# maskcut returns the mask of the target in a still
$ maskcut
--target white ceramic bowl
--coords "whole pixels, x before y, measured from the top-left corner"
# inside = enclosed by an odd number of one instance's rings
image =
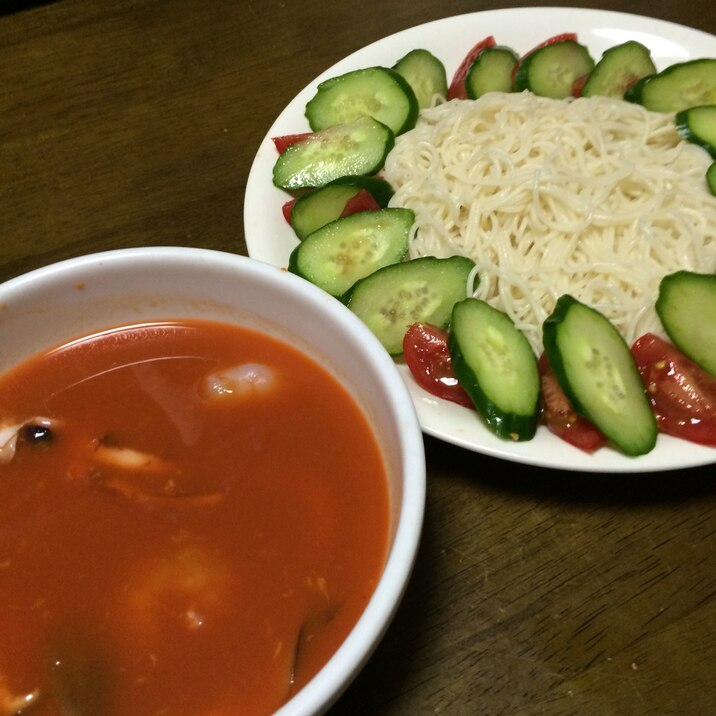
[[[242,324],[286,340],[330,369],[359,402],[373,425],[386,462],[391,498],[391,536],[387,561],[377,588],[355,628],[318,675],[278,711],[283,716],[322,713],[336,700],[365,663],[393,617],[410,576],[421,533],[425,498],[425,466],[422,436],[411,398],[394,364],[372,333],[341,303],[304,280],[260,261],[223,252],[188,248],[151,247],[115,250],[63,261],[10,280],[0,286],[0,373],[26,358],[59,343],[93,331],[132,321],[167,318],[201,318]]]

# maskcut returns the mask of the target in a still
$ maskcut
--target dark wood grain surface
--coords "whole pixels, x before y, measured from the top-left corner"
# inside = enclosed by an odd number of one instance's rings
[[[556,472],[509,463],[471,453],[427,437],[428,491],[424,537],[413,577],[396,618],[371,660],[332,711],[336,714],[640,715],[716,714],[716,471],[713,465],[684,471],[631,476]],[[259,143],[282,108],[308,82],[343,56],[388,34],[447,15],[527,4],[428,0],[373,0],[327,3],[316,0],[111,0],[63,0],[0,16],[0,280],[58,260],[99,250],[146,245],[188,245],[245,253],[242,206],[248,171]],[[605,0],[580,4],[648,15],[716,32],[716,13],[712,0]]]

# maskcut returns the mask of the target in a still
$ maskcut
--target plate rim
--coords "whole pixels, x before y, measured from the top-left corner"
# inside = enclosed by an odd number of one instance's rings
[[[296,113],[324,79],[349,69],[367,65],[362,58],[415,35],[459,25],[467,27],[484,21],[484,29],[473,35],[475,41],[497,32],[490,22],[506,22],[519,15],[523,23],[531,17],[546,21],[559,17],[566,31],[595,32],[604,23],[619,31],[638,32],[632,28],[638,23],[641,34],[660,35],[668,43],[674,43],[673,35],[686,35],[689,40],[713,45],[716,55],[716,36],[698,28],[644,15],[622,11],[580,7],[538,6],[482,10],[443,17],[417,24],[382,37],[349,53],[325,69],[290,99],[266,132],[253,159],[247,178],[243,209],[245,243],[250,257],[277,265],[277,261],[261,249],[261,235],[267,231],[256,218],[260,212],[254,210],[258,198],[268,196],[285,202],[289,196],[266,181],[266,167],[275,163],[275,150],[271,137],[284,133],[307,131],[308,125],[304,116],[302,128],[295,125]],[[609,446],[589,455],[553,435],[542,424],[538,429],[539,446],[535,452],[535,442],[509,443],[491,434],[475,413],[475,435],[468,437],[445,427],[453,424],[440,418],[441,411],[447,411],[453,422],[459,420],[460,411],[470,410],[433,397],[421,390],[410,377],[404,364],[396,361],[399,372],[408,385],[423,432],[437,439],[475,453],[506,461],[555,470],[594,473],[653,473],[701,467],[716,462],[716,449],[659,433],[656,449],[634,459]],[[516,48],[520,53],[530,49],[541,40],[536,30],[534,44]],[[452,53],[460,59],[470,47],[466,45]],[[444,60],[449,80],[455,68]],[[674,449],[683,456],[677,461],[669,457]],[[689,58],[696,58],[699,53],[687,52]],[[470,421],[463,416],[462,420],[468,429]],[[518,30],[517,35],[525,35],[524,30]],[[614,42],[604,42],[605,49]]]

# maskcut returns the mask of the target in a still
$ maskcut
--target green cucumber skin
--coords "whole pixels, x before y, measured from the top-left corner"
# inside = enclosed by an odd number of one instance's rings
[[[352,121],[362,116],[370,116],[391,128],[396,136],[414,127],[419,113],[418,101],[411,86],[401,74],[391,68],[376,66],[348,72],[328,79],[320,83],[314,96],[306,104],[305,115],[311,129],[317,131],[334,125]],[[372,92],[380,84],[380,95],[392,94],[390,101],[376,99]]]
[[[408,234],[414,220],[413,210],[402,208],[387,208],[376,211],[367,211],[340,218],[311,233],[293,250],[289,258],[288,270],[315,284],[339,300],[356,282],[383,267],[401,261],[408,251]]]
[[[305,239],[310,233],[340,217],[347,201],[354,196],[361,190],[366,190],[374,197],[381,208],[385,208],[393,194],[393,190],[389,183],[376,177],[347,176],[338,178],[322,187],[304,193],[296,200],[291,213],[291,225],[300,241]]]
[[[408,327],[415,322],[431,323],[445,329],[449,324],[453,305],[467,295],[469,277],[474,268],[474,262],[467,257],[455,256],[444,258],[426,256],[387,266],[360,280],[343,297],[343,301],[376,335],[390,355],[397,356],[403,352],[403,338]],[[416,293],[420,298],[414,302],[410,300]]]
[[[314,231],[339,218],[342,211],[348,200],[357,194],[360,189],[354,186],[337,186],[330,182],[330,184],[302,195],[296,200],[291,213],[291,225],[299,240],[303,240]]]
[[[711,374],[716,376],[716,274],[702,274],[686,271],[678,271],[664,277],[660,283],[659,292],[655,306],[658,315],[667,334],[676,347],[689,358]]]
[[[509,47],[495,45],[484,49],[477,57],[468,70],[465,81],[466,94],[469,99],[475,99],[491,91],[508,92],[512,91],[513,83],[513,71],[519,60],[517,53]]]
[[[675,116],[676,129],[683,138],[706,149],[712,158],[716,159],[716,104],[691,107],[677,112]]]
[[[716,59],[702,58],[674,64],[658,73],[644,78],[636,83],[625,95],[625,99],[641,104],[648,110],[660,112],[678,112],[696,106],[716,103]]]
[[[581,91],[581,96],[592,96],[597,95],[623,99],[626,92],[634,83],[657,72],[648,48],[636,41],[630,40],[606,50],[590,74]]]
[[[630,87],[626,91],[624,95],[624,100],[630,102],[637,104],[641,104],[641,98],[643,89],[647,83],[658,75],[655,73],[646,76],[638,80]]]
[[[528,90],[539,96],[544,96],[556,99],[561,99],[571,96],[574,81],[592,71],[595,64],[586,47],[573,40],[562,40],[545,46],[536,50],[522,60],[516,71],[514,81],[514,91]],[[548,65],[547,75],[559,70],[560,76],[556,82],[551,77],[545,80],[545,65]],[[563,55],[571,54],[570,62],[565,62]]]
[[[618,447],[628,456],[637,456],[650,452],[656,444],[657,424],[643,383],[630,349],[619,332],[606,317],[569,295],[564,295],[559,298],[553,311],[543,324],[543,341],[545,354],[558,381],[577,413],[593,423]]]
[[[419,109],[423,109],[429,107],[434,96],[446,97],[448,89],[446,70],[442,62],[426,49],[419,48],[410,51],[394,65],[393,69],[406,79],[415,93]]]
[[[394,145],[395,136],[390,128],[371,118],[361,117],[355,121],[316,132],[311,138],[291,145],[279,155],[273,169],[273,182],[276,187],[289,191],[320,187],[332,181],[348,175],[373,175],[383,167],[386,157]]]
[[[716,160],[708,168],[706,172],[706,179],[707,185],[712,195],[716,196]]]
[[[454,305],[448,341],[454,372],[487,425],[498,437],[515,441],[531,440],[536,432],[539,414],[540,381],[536,358],[529,343],[507,315],[478,299],[467,298]],[[500,338],[498,350],[505,347],[502,341],[506,335],[510,343],[509,354],[502,356],[505,362],[500,366],[484,347]]]
[[[394,189],[386,180],[376,176],[360,175],[358,176],[346,175],[337,178],[328,184],[335,185],[343,185],[356,186],[367,191],[374,197],[381,208],[386,208],[394,193]]]

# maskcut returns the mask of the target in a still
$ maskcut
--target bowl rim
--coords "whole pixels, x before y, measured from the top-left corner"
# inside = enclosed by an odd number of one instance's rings
[[[104,270],[132,263],[161,266],[171,262],[173,268],[196,265],[233,268],[240,272],[255,274],[262,281],[283,281],[288,289],[337,321],[344,322],[363,352],[369,356],[379,382],[386,390],[391,419],[396,422],[402,490],[396,512],[398,518],[380,578],[363,612],[347,637],[321,669],[305,686],[278,708],[275,716],[304,716],[324,713],[340,697],[369,659],[388,628],[399,606],[411,576],[422,535],[426,494],[426,470],[423,437],[414,404],[397,366],[372,332],[343,304],[306,280],[260,260],[220,250],[179,246],[143,246],[100,251],[61,260],[29,271],[0,283],[0,321],[3,307],[17,297],[31,296],[39,284],[63,279],[77,272],[100,267]]]

